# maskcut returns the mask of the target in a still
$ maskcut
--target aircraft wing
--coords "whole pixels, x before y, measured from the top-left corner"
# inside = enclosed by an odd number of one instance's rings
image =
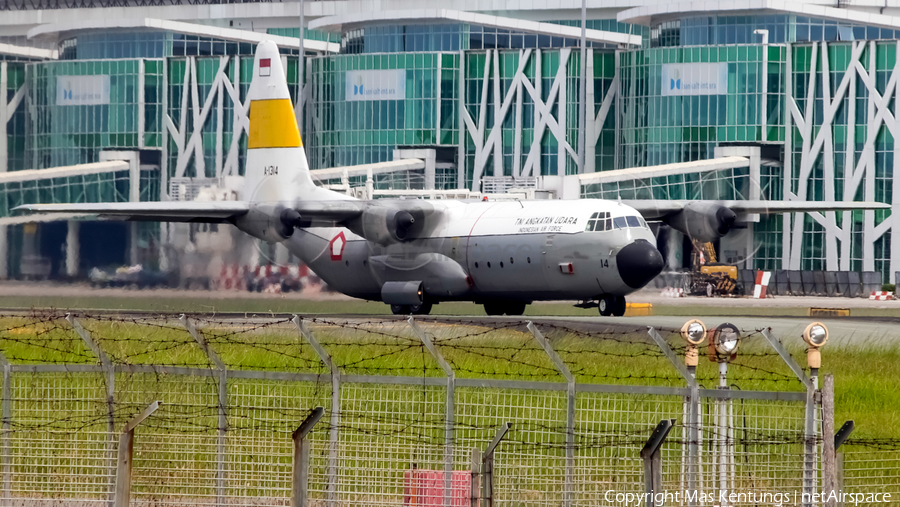
[[[236,201],[199,202],[195,201],[184,202],[169,201],[163,202],[88,203],[80,204],[29,204],[16,207],[12,211],[28,211],[38,213],[73,213],[95,215],[105,218],[139,221],[181,222],[226,223],[249,212],[249,203]]]
[[[779,201],[757,200],[707,201],[678,201],[656,200],[623,200],[622,203],[632,207],[641,213],[646,220],[659,220],[681,211],[690,203],[698,203],[711,204],[729,208],[738,215],[755,213],[764,214],[791,213],[796,212],[869,210],[890,209],[890,205],[876,202],[817,201]]]
[[[291,206],[299,216],[293,218],[297,227],[330,227],[339,226],[347,221],[359,217],[366,209],[367,201],[346,200],[344,201],[315,201],[301,202]]]
[[[777,214],[777,213],[842,211],[865,210],[890,209],[891,205],[875,202],[820,201],[783,201],[748,200],[744,201],[724,201],[720,203],[739,214],[744,213]]]

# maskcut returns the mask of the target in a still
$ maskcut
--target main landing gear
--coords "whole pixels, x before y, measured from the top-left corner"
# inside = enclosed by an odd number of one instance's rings
[[[391,310],[394,315],[428,315],[432,311],[433,303],[427,301],[417,305],[400,305],[390,304]]]
[[[626,300],[624,296],[603,295],[598,299],[598,309],[601,316],[624,316],[626,309]]]
[[[528,303],[520,301],[492,301],[484,303],[484,308],[487,315],[492,316],[508,315],[509,316],[522,316]]]

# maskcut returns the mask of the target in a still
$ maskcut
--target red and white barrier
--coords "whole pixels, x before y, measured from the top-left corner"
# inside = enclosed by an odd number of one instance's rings
[[[754,288],[754,292],[752,297],[758,299],[765,299],[766,297],[767,287],[770,281],[772,273],[768,271],[764,271],[758,270],[756,276],[756,282]]]
[[[684,297],[684,289],[678,288],[666,287],[661,291],[661,296],[666,297],[678,298],[679,297]]]
[[[217,287],[220,289],[231,290],[246,290],[243,273],[247,268],[233,264],[231,265],[223,265],[219,278]]]
[[[889,291],[879,291],[875,292],[872,292],[869,297],[870,300],[882,301],[893,300],[893,292]]]

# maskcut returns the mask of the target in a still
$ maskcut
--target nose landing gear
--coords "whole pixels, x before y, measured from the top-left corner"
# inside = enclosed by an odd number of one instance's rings
[[[509,316],[519,316],[523,314],[527,305],[527,303],[520,301],[491,301],[484,303],[484,308],[487,315],[492,316],[506,315]]]
[[[601,316],[623,316],[625,313],[627,304],[624,296],[604,295],[598,299],[598,309]]]
[[[418,305],[402,305],[390,304],[391,310],[394,315],[429,315],[433,307],[433,302],[426,301]]]

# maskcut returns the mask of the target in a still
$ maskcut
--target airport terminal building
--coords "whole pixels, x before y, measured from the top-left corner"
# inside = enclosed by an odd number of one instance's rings
[[[2,278],[22,275],[24,259],[44,259],[53,273],[75,275],[102,263],[159,263],[173,234],[165,225],[42,221],[42,217],[23,218],[9,210],[22,203],[128,201],[194,199],[203,187],[224,199],[238,195],[248,128],[247,100],[255,43],[272,38],[282,50],[310,164],[323,183],[378,198],[411,189],[440,198],[510,192],[555,198],[844,200],[900,202],[900,179],[896,180],[899,87],[900,1],[860,0],[844,4],[773,0],[673,1],[651,0],[588,0],[584,52],[581,47],[581,2],[532,0],[353,0],[237,3],[166,0],[0,0],[0,253],[9,260],[0,269]],[[746,268],[878,272],[886,283],[900,270],[900,216],[886,211],[751,216],[718,246],[720,259]],[[678,269],[689,260],[682,239],[673,231],[663,244],[670,267]]]

